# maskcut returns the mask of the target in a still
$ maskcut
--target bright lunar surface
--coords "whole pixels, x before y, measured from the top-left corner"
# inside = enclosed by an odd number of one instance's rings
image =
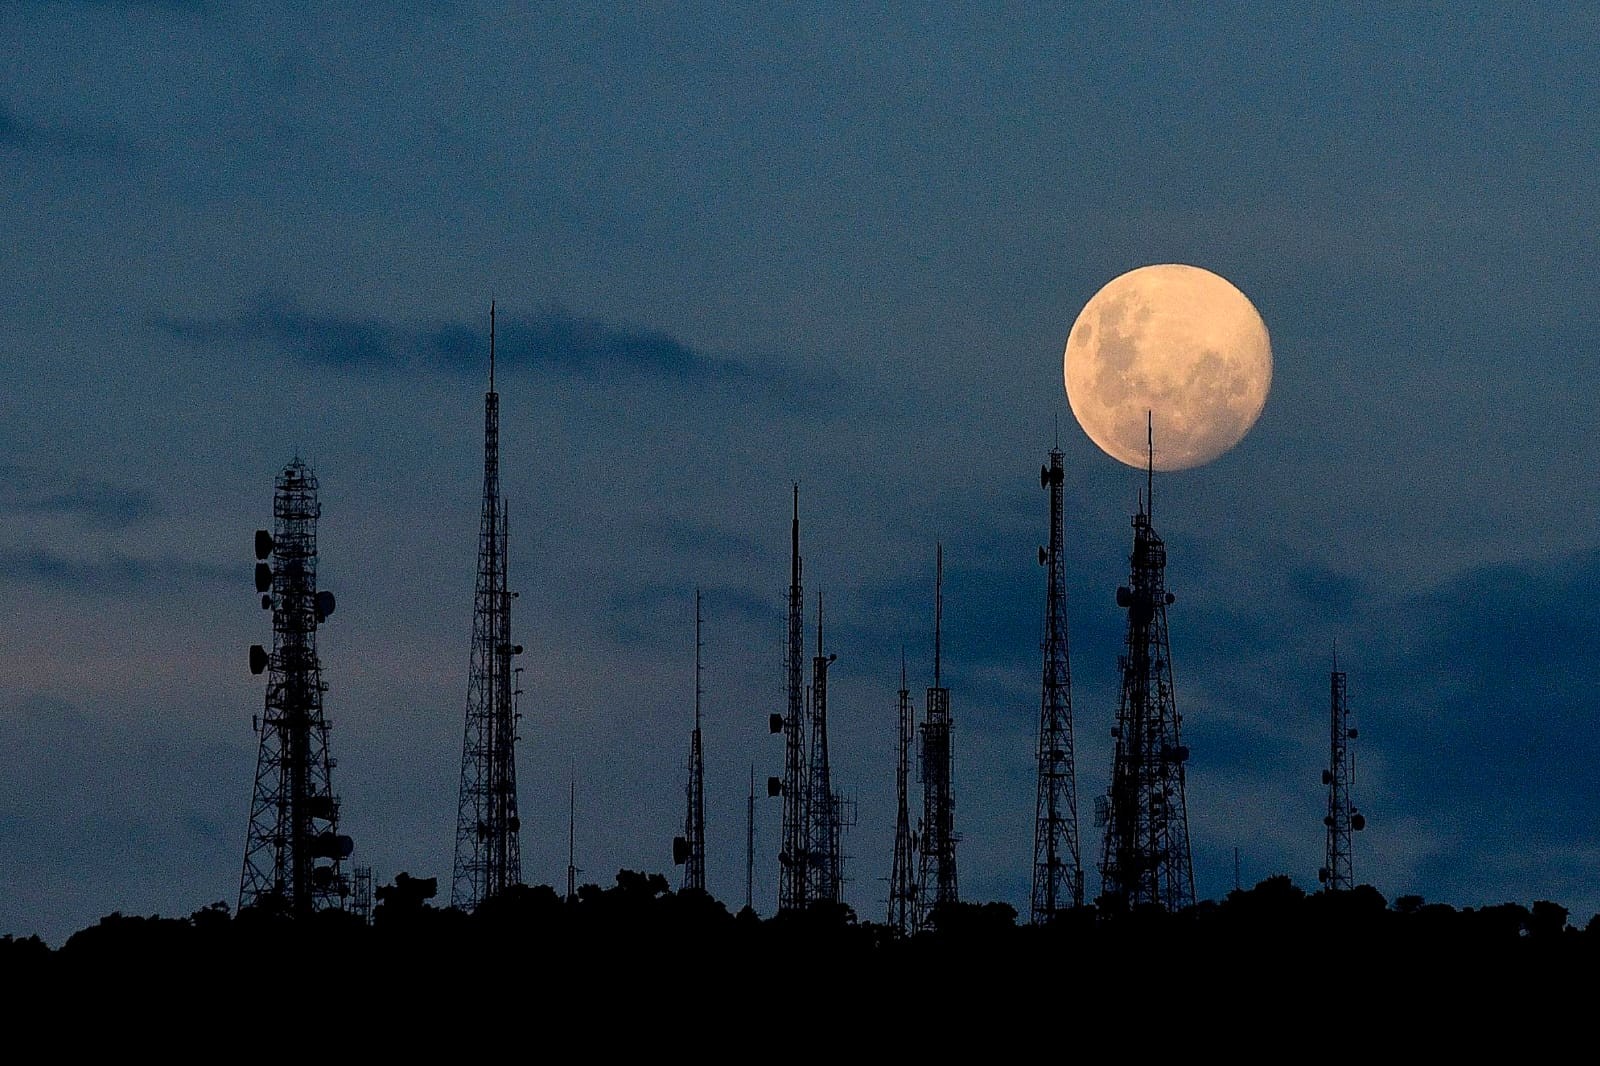
[[[1154,425],[1154,468],[1178,471],[1210,462],[1239,442],[1256,422],[1264,406],[1272,379],[1272,356],[1267,328],[1251,301],[1226,280],[1209,271],[1188,265],[1165,264],[1141,267],[1113,279],[1088,302],[1072,327],[1064,353],[1065,386],[1073,413],[1090,439],[1108,454],[1126,464],[1144,469],[1147,456],[1146,417],[1150,411]]]

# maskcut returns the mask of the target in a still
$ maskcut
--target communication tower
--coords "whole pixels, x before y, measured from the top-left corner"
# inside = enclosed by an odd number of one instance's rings
[[[352,838],[338,833],[340,805],[330,777],[336,761],[330,757],[323,698],[326,691],[316,646],[317,630],[335,610],[333,593],[318,589],[316,527],[320,513],[317,478],[297,456],[275,479],[274,529],[255,532],[255,584],[263,608],[273,612],[273,643],[270,653],[260,644],[249,648],[249,668],[253,675],[268,674],[265,710],[258,724],[259,749],[238,906],[279,906],[298,918],[321,909],[343,909],[352,889],[341,865],[354,852]]]
[[[1175,706],[1167,612],[1175,598],[1165,587],[1166,548],[1153,527],[1153,425],[1151,421],[1146,492],[1133,519],[1134,538],[1129,584],[1117,590],[1117,604],[1128,612],[1124,654],[1119,658],[1122,681],[1116,728],[1112,731],[1115,747],[1112,781],[1103,806],[1096,812],[1105,827],[1101,868],[1103,902],[1122,910],[1153,904],[1174,912],[1195,903],[1195,895],[1186,809],[1185,765],[1190,753],[1180,738],[1181,717]]]
[[[470,667],[459,791],[451,905],[467,910],[521,882],[520,842],[515,753],[519,715],[511,661],[524,650],[511,642],[511,603],[516,594],[508,589],[508,518],[499,483],[499,400],[495,387],[495,309],[491,303],[489,387],[485,395],[485,457]]]
[[[1347,696],[1347,675],[1338,669],[1336,654],[1330,677],[1330,743],[1329,766],[1322,774],[1322,782],[1328,788],[1327,813],[1323,821],[1326,829],[1325,864],[1319,871],[1319,879],[1330,892],[1353,888],[1352,834],[1364,830],[1366,822],[1364,815],[1353,805],[1350,792],[1354,777],[1354,755],[1350,742],[1358,738],[1358,730],[1352,726]]]
[[[888,924],[903,936],[915,931],[917,919],[916,902],[917,887],[916,846],[909,813],[909,784],[911,751],[915,741],[915,714],[908,685],[905,654],[902,647],[902,666],[898,705],[897,754],[897,817],[890,885]]]
[[[806,852],[808,861],[806,897],[808,904],[842,902],[843,869],[842,833],[846,819],[844,799],[832,788],[828,736],[828,669],[838,656],[823,653],[823,598],[818,592],[816,656],[812,660],[810,761],[807,782],[809,793],[807,804],[808,823]]]
[[[936,571],[933,686],[926,690],[925,718],[922,727],[921,770],[924,798],[924,809],[919,836],[919,881],[916,896],[916,929],[926,928],[934,908],[941,904],[959,902],[955,852],[957,840],[953,823],[954,800],[952,789],[953,767],[949,689],[942,685],[942,546],[936,545]]]
[[[685,866],[680,889],[705,892],[705,847],[704,785],[701,716],[702,685],[701,680],[702,625],[701,594],[697,588],[695,595],[695,685],[694,714],[688,782],[686,792],[687,805],[684,836],[674,839],[674,862]]]
[[[1064,557],[1064,454],[1055,446],[1049,454],[1049,466],[1040,468],[1041,486],[1050,490],[1050,535],[1048,548],[1039,548],[1039,563],[1046,568],[1046,604],[1043,641],[1043,679],[1037,755],[1038,760],[1031,911],[1031,919],[1036,925],[1050,922],[1061,909],[1080,907],[1084,901],[1076,803],[1075,762]]]
[[[577,896],[577,876],[580,871],[575,864],[575,774],[569,781],[569,846],[568,861],[566,873],[566,898],[569,902],[575,900]]]
[[[753,898],[755,859],[755,771],[752,763],[749,774],[749,789],[747,805],[747,842],[746,885],[744,909],[753,911]]]
[[[793,488],[793,515],[791,529],[791,579],[787,596],[788,615],[785,669],[786,687],[786,713],[769,715],[770,731],[784,733],[784,776],[768,778],[768,796],[782,796],[782,838],[779,855],[779,911],[804,910],[810,902],[809,845],[806,688],[804,677],[804,636],[802,566],[799,544],[798,485]]]

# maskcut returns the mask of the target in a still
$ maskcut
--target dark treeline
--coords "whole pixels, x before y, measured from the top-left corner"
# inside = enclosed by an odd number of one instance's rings
[[[972,962],[983,972],[1060,953],[1078,966],[1132,972],[1155,958],[1188,957],[1240,962],[1267,974],[1391,962],[1405,967],[1492,962],[1499,978],[1600,964],[1600,917],[1580,930],[1569,925],[1567,909],[1547,901],[1459,909],[1404,895],[1390,903],[1369,886],[1339,893],[1306,893],[1281,876],[1172,916],[1161,912],[1110,914],[1090,907],[1064,914],[1048,928],[1020,924],[1010,904],[957,904],[934,912],[931,930],[907,939],[842,907],[761,919],[749,910],[736,914],[705,894],[673,892],[662,875],[622,871],[612,887],[584,886],[568,901],[547,886],[519,887],[468,913],[432,905],[436,882],[401,876],[379,890],[371,924],[334,910],[297,922],[264,906],[233,914],[220,902],[181,919],[110,914],[53,950],[36,938],[0,938],[0,972],[14,979],[188,967],[194,973],[235,973],[241,965],[293,967],[309,950],[376,973],[455,972],[484,960],[539,959],[542,965],[619,973],[658,972],[666,959],[695,968],[722,967],[727,973],[768,973],[783,960],[804,960],[860,975]]]

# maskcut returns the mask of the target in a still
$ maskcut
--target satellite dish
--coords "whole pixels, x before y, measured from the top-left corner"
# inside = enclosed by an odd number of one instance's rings
[[[1365,829],[1366,821],[1365,816],[1359,813],[1352,814],[1350,822],[1351,828],[1356,831],[1361,831]]]
[[[687,840],[683,837],[674,837],[672,844],[673,859],[674,865],[685,865],[689,854],[689,848]]]
[[[769,798],[781,796],[783,792],[783,783],[781,779],[775,776],[769,776],[767,783],[767,794]]]
[[[256,530],[255,537],[255,551],[257,560],[266,560],[270,555],[274,546],[273,538],[267,530]]]
[[[252,645],[249,650],[249,667],[252,675],[261,675],[268,664],[269,656],[265,649],[260,645]]]
[[[769,733],[774,734],[782,732],[784,725],[783,715],[774,713],[769,715]]]
[[[266,595],[264,594],[261,599],[261,605],[263,610],[270,610],[272,606],[272,601],[270,595]]]
[[[1041,465],[1040,480],[1041,488],[1049,486],[1050,474],[1048,467]]]
[[[333,593],[327,590],[322,590],[316,594],[314,606],[316,617],[319,624],[324,621],[334,612],[336,603]]]
[[[265,593],[269,591],[272,585],[273,573],[269,564],[259,561],[255,566],[254,574],[255,588],[258,593]]]
[[[1038,560],[1040,565],[1046,565],[1048,557],[1047,549],[1042,546],[1038,547]]]

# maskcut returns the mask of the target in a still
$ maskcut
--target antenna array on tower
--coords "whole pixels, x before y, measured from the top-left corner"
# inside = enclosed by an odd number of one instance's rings
[[[332,785],[327,723],[323,709],[324,685],[316,646],[317,630],[335,610],[333,593],[317,588],[318,481],[298,456],[276,477],[273,531],[257,530],[255,580],[262,607],[273,612],[273,644],[270,653],[260,645],[250,647],[250,672],[268,675],[264,714],[260,721],[258,758],[238,906],[280,906],[298,918],[323,909],[343,909],[352,887],[341,866],[353,851],[352,839],[339,833],[340,804]]]
[[[1352,834],[1365,828],[1366,818],[1353,804],[1350,793],[1354,776],[1354,754],[1350,743],[1358,737],[1358,730],[1352,726],[1348,702],[1346,673],[1338,670],[1336,656],[1330,678],[1330,741],[1329,768],[1323,771],[1322,780],[1328,791],[1324,824],[1326,831],[1325,862],[1318,872],[1319,879],[1329,891],[1347,890],[1353,886]]]
[[[1133,520],[1134,536],[1129,585],[1117,589],[1117,604],[1127,611],[1125,651],[1120,661],[1122,687],[1114,736],[1115,750],[1111,785],[1099,817],[1103,817],[1102,902],[1122,911],[1153,903],[1174,912],[1194,903],[1195,896],[1186,810],[1185,766],[1189,753],[1180,736],[1181,717],[1175,707],[1166,609],[1175,599],[1165,586],[1166,547],[1154,530],[1149,506],[1153,492],[1153,422],[1146,496]]]

